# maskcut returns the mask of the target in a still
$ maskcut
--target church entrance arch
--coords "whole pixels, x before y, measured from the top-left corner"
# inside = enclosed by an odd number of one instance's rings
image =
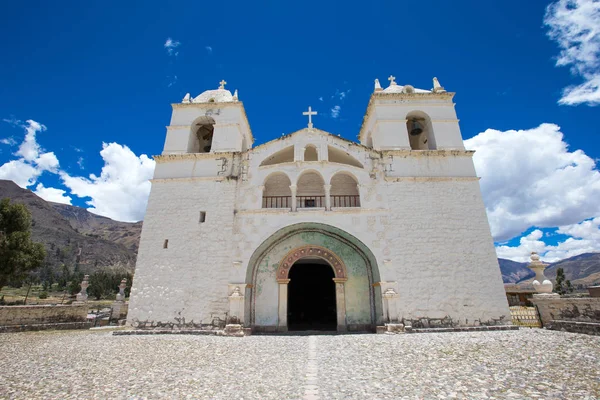
[[[374,290],[373,284],[380,281],[376,260],[371,251],[357,238],[338,228],[320,223],[300,223],[283,228],[273,234],[256,249],[249,261],[246,280],[250,290],[246,299],[246,324],[258,331],[279,331],[313,329],[322,329],[344,331],[374,330],[376,324],[382,320],[382,309],[381,294]]]

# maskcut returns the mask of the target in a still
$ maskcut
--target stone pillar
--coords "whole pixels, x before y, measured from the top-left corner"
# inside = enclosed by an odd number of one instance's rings
[[[532,284],[535,290],[539,293],[549,294],[552,293],[553,285],[551,281],[545,278],[544,271],[547,266],[548,265],[540,261],[540,256],[535,252],[531,252],[531,262],[527,267],[534,271],[536,275],[534,280]]]
[[[337,332],[343,332],[347,330],[346,317],[345,292],[345,283],[347,280],[347,278],[333,278],[336,288],[336,299],[337,321]]]
[[[277,279],[279,286],[278,309],[278,324],[277,331],[288,331],[287,323],[288,289],[288,285],[291,279]]]
[[[393,288],[389,287],[382,294],[384,302],[384,314],[386,317],[386,322],[391,323],[398,323],[398,313],[397,302],[398,294]]]
[[[330,198],[331,185],[324,185],[325,195],[325,207],[327,211],[330,211],[331,209],[331,196]]]
[[[263,200],[265,186],[263,185],[259,185],[261,186],[258,186],[260,202],[260,208],[266,208],[266,204],[262,203],[264,202],[264,198]]]
[[[360,207],[364,207],[364,204],[365,190],[368,190],[367,189],[366,185],[361,184],[357,184],[357,190],[359,195],[359,199]]]
[[[83,280],[81,284],[81,290],[76,296],[76,303],[82,304],[83,303],[87,303],[88,296],[87,291],[87,289],[89,285],[88,280],[89,282],[89,275],[85,275]]]
[[[290,185],[291,195],[291,211],[295,212],[297,208],[296,199],[297,185]]]
[[[245,284],[229,284],[229,307],[228,324],[237,324],[242,325],[244,322],[245,301],[245,297],[243,291],[245,291]]]
[[[111,319],[115,320],[119,320],[121,312],[122,307],[125,301],[125,292],[127,280],[123,278],[119,286],[119,292],[116,296],[116,299],[111,306],[112,311],[111,314]]]

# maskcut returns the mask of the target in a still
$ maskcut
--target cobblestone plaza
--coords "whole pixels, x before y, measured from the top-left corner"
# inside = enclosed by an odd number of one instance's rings
[[[114,336],[108,331],[52,331],[0,335],[0,399],[168,399],[191,398],[226,399],[440,399],[444,398],[589,399],[600,398],[600,337],[533,329],[523,329],[519,331],[441,333],[386,335],[253,336],[240,338],[180,335]]]

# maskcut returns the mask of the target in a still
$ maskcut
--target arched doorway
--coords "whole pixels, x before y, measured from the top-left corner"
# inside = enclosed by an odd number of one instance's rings
[[[330,276],[327,280],[334,282],[335,292],[336,325],[338,331],[361,331],[372,330],[383,321],[382,297],[380,291],[376,290],[374,284],[380,281],[379,272],[376,259],[370,249],[354,236],[336,227],[320,223],[305,222],[288,226],[275,232],[265,240],[254,252],[248,263],[246,274],[247,292],[245,304],[245,324],[258,332],[286,331],[295,327],[288,325],[288,290],[293,279],[292,272],[301,274],[301,267],[318,259],[318,263],[334,272],[333,280]]]
[[[288,330],[293,331],[316,330],[335,331],[337,327],[336,300],[335,285],[334,279],[335,275],[331,266],[323,260],[316,258],[306,258],[296,261],[289,272],[287,316],[288,320]]]

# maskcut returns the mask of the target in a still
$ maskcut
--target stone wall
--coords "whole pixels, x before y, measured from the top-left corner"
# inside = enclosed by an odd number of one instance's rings
[[[87,305],[34,305],[30,306],[0,306],[0,326],[31,325],[82,322],[86,322],[88,309]]]
[[[531,301],[536,305],[539,311],[544,326],[554,320],[600,323],[600,298],[591,298],[587,297],[579,298],[574,298],[554,296],[543,297],[539,295],[534,295]]]

